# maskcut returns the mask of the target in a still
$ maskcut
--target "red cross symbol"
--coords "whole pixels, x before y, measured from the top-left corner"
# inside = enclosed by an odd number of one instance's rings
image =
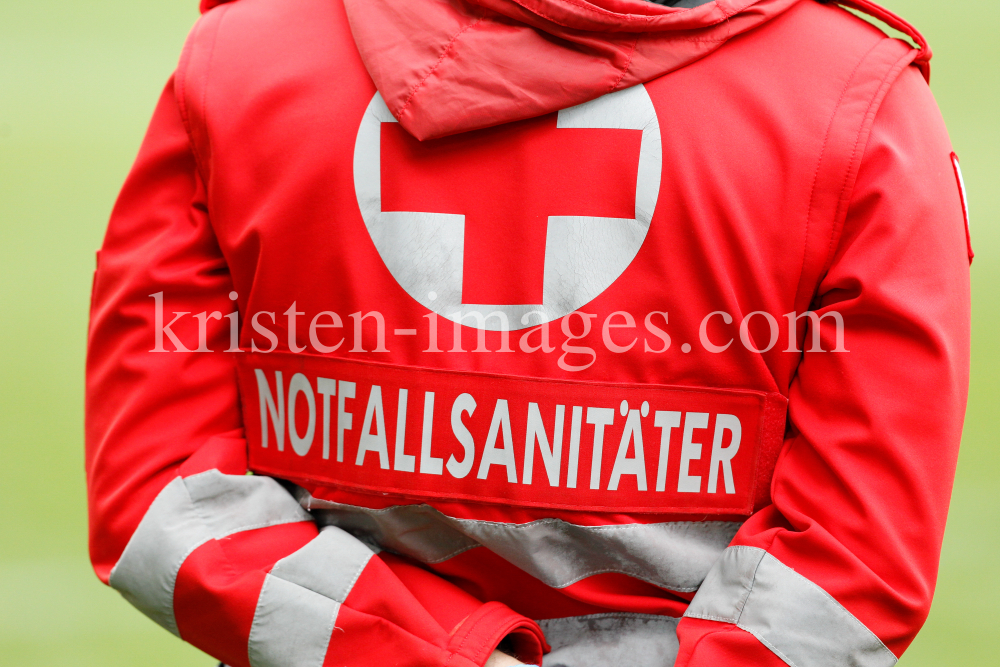
[[[468,304],[542,304],[547,220],[549,216],[578,216],[634,219],[637,174],[642,132],[634,129],[556,128],[556,114],[422,143],[411,137],[396,123],[381,123],[381,210],[465,215],[462,302]]]

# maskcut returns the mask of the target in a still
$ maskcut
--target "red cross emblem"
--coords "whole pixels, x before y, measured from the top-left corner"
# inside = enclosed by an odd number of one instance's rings
[[[355,152],[355,185],[364,221],[387,267],[404,289],[427,307],[451,318],[473,309],[499,310],[508,317],[511,330],[539,323],[520,321],[529,310],[543,313],[540,319],[553,320],[581,307],[609,286],[629,265],[646,235],[659,187],[661,147],[655,111],[642,85],[546,116],[428,142],[416,141],[395,122],[377,93],[359,129]]]

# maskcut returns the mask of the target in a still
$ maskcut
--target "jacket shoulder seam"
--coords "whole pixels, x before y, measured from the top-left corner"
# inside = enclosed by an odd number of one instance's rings
[[[214,56],[216,45],[222,22],[231,4],[226,3],[199,19],[185,44],[177,70],[175,86],[178,109],[197,165],[197,171],[203,183],[208,184],[211,150],[201,146],[197,136],[195,114],[200,114],[205,142],[210,143],[207,118],[208,77]],[[190,81],[194,68],[198,68],[203,74],[203,79],[200,83],[200,92]],[[207,44],[207,55],[202,56],[196,64],[192,62],[196,46]],[[213,21],[211,26],[205,25],[209,20]],[[190,102],[194,103],[195,108],[191,108]]]
[[[864,143],[873,115],[889,86],[904,66],[914,59],[917,51],[910,49],[900,58],[895,58],[891,65],[878,62],[877,56],[885,49],[904,44],[900,40],[885,37],[875,42],[858,60],[845,82],[831,113],[817,161],[809,196],[805,225],[805,238],[799,275],[794,302],[795,307],[809,307],[829,266],[845,213],[844,194],[853,188],[853,176],[857,173],[859,144]],[[840,128],[841,140],[833,143],[838,124],[844,124],[842,113],[859,120],[846,122],[846,127]],[[864,111],[852,116],[845,108],[849,103],[864,104]],[[825,204],[820,201],[823,189],[835,196],[834,200]],[[829,233],[813,228],[820,222],[820,216],[829,226]],[[859,90],[866,84],[871,85],[873,81],[878,83],[872,94]],[[817,270],[809,272],[810,258],[816,263]],[[844,147],[837,151],[833,148],[834,143]],[[825,187],[821,184],[825,176],[829,185]]]
[[[876,116],[886,95],[904,69],[912,63],[919,54],[919,50],[911,49],[908,53],[899,58],[882,78],[880,86],[870,99],[861,123],[856,134],[853,148],[838,198],[837,217],[833,224],[820,278],[825,276],[831,265],[838,247],[848,208],[852,199],[857,180],[857,175],[864,158]],[[886,38],[895,42],[900,41],[893,38]]]
[[[809,195],[809,207],[806,215],[804,235],[805,240],[803,245],[800,272],[795,295],[795,306],[799,306],[799,301],[803,296],[804,282],[806,278],[806,270],[810,252],[810,230],[814,223],[815,208],[814,204],[821,173],[824,161],[827,156],[831,138],[838,115],[842,108],[844,100],[851,88],[858,71],[872,52],[879,46],[880,42],[876,42],[856,63],[839,94],[837,101],[830,116],[816,163]],[[815,290],[815,285],[809,292],[810,303]]]

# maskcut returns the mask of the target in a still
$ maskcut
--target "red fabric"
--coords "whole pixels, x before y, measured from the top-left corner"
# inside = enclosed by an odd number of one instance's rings
[[[914,65],[918,67],[926,82],[930,84],[930,61],[933,55],[930,46],[924,37],[914,26],[904,19],[891,11],[868,0],[838,0],[838,4],[856,9],[862,13],[867,14],[884,22],[891,27],[905,34],[916,42],[920,52],[914,60]]]
[[[740,667],[751,665],[755,667],[785,667],[787,663],[766,647],[752,635],[733,625],[698,619],[683,618],[678,625],[678,635],[681,639],[681,648],[674,665],[714,665]]]
[[[733,543],[761,547],[829,593],[877,635],[896,656],[901,655],[926,617],[933,594],[958,448],[968,382],[968,277],[961,201],[949,160],[950,144],[932,96],[914,67],[902,73],[878,111],[832,265],[819,288],[817,312],[836,307],[856,334],[849,355],[805,355],[790,391],[789,415],[795,429],[778,462],[772,488],[773,505],[751,517],[738,533]],[[687,634],[681,630],[682,649],[692,656],[677,665],[737,664],[717,661],[720,655],[740,655],[748,641],[737,633]],[[899,392],[899,386],[934,387],[934,392]],[[820,379],[837,377],[835,385]],[[955,416],[941,421],[941,413]]]
[[[200,0],[199,7],[201,12],[204,13],[208,11],[213,8],[233,0]]]
[[[617,573],[605,573],[594,575],[559,589],[547,586],[486,549],[475,549],[459,555],[435,566],[435,570],[479,599],[500,599],[530,618],[556,618],[587,615],[618,611],[679,617],[686,608],[691,594],[676,593],[670,594],[652,584]],[[490,572],[490,577],[483,576],[483,572]]]
[[[239,423],[233,361],[221,355],[151,353],[146,329],[153,323],[140,304],[163,285],[191,298],[190,303],[228,311],[232,282],[206,216],[203,194],[171,82],[164,91],[138,158],[115,209],[101,255],[91,319],[88,365],[87,460],[92,562],[104,582],[152,500],[171,479],[215,468],[226,474],[246,474],[246,446]],[[276,561],[296,551],[318,533],[314,523],[297,523],[241,533],[200,546],[182,563],[174,593],[174,610],[181,637],[233,667],[248,667],[247,642],[264,575]],[[479,651],[450,645],[452,626],[442,627],[407,590],[405,582],[415,571],[403,568],[396,575],[375,557],[338,618],[339,627],[350,627],[347,644],[335,632],[327,659],[341,666],[345,655],[363,656],[367,666],[378,647],[398,665],[454,664],[469,667],[486,661]],[[540,660],[542,641],[536,624],[495,603],[493,621],[466,628],[465,637],[496,645],[498,626],[519,632],[521,650]],[[484,605],[443,580],[435,579],[440,599],[452,601],[445,618],[469,617]],[[426,573],[417,573],[418,584],[431,604]],[[177,335],[197,335],[197,328],[174,326]],[[223,334],[212,338],[213,347],[225,338]],[[146,202],[156,209],[152,214],[142,208]]]
[[[555,113],[513,124],[504,132],[478,133],[472,141],[468,135],[457,135],[436,143],[432,152],[397,124],[383,124],[381,142],[386,149],[404,158],[382,169],[382,208],[386,211],[463,210],[471,227],[463,242],[468,250],[484,259],[463,276],[463,299],[471,303],[541,303],[543,299],[545,236],[544,226],[489,225],[499,212],[491,204],[490,192],[505,197],[521,197],[525,216],[544,218],[553,207],[571,199],[579,211],[595,216],[625,218],[633,216],[635,203],[630,185],[635,182],[641,135],[637,132],[596,131],[586,128],[550,132],[556,125]],[[505,150],[511,140],[526,144],[534,155],[545,157],[527,166],[523,154]],[[609,152],[620,160],[606,171],[601,158]],[[459,190],[450,185],[461,179],[473,186]],[[512,246],[522,249],[517,260],[505,251]],[[493,279],[499,269],[508,279],[502,282]]]
[[[965,404],[968,366],[968,257],[962,210],[943,124],[917,68],[928,58],[838,8],[809,1],[765,0],[744,6],[722,1],[680,11],[632,1],[492,0],[466,4],[441,0],[341,4],[324,0],[242,0],[210,10],[195,27],[112,215],[95,279],[87,368],[87,464],[92,561],[105,581],[153,499],[171,479],[213,468],[239,475],[248,467],[240,397],[227,320],[207,325],[209,353],[153,353],[154,294],[162,293],[165,313],[186,312],[172,328],[181,341],[199,341],[195,313],[240,311],[239,346],[268,348],[269,340],[245,321],[250,313],[274,312],[270,332],[281,351],[312,345],[303,323],[324,310],[340,313],[344,345],[332,357],[448,371],[629,386],[663,384],[781,394],[789,399],[788,430],[770,485],[734,542],[761,547],[826,590],[899,655],[917,633],[930,605]],[[366,229],[354,191],[355,142],[362,117],[377,88],[407,131],[420,140],[491,125],[525,160],[505,159],[504,188],[483,188],[460,169],[447,179],[463,207],[474,193],[494,199],[480,239],[509,239],[511,220],[521,223],[518,179],[529,179],[535,154],[506,122],[544,115],[642,81],[656,111],[663,150],[658,200],[644,243],[625,273],[585,307],[599,323],[621,310],[637,315],[637,345],[621,353],[603,347],[601,325],[578,337],[552,323],[552,354],[522,352],[521,340],[539,336],[539,329],[511,332],[511,353],[501,353],[497,331],[481,335],[491,354],[473,352],[482,332],[466,326],[456,335],[465,352],[427,353],[427,337],[392,338],[386,352],[374,352],[370,331],[356,337],[348,315],[378,310],[391,327],[424,327],[430,314],[392,276]],[[541,650],[535,618],[613,610],[679,615],[691,591],[670,591],[611,572],[527,599],[532,588],[483,548],[420,569],[375,557],[341,608],[326,664],[478,665],[503,634],[513,631]],[[312,525],[258,531],[199,548],[180,570],[175,608],[182,635],[237,667],[244,664],[248,617],[269,563],[298,549]],[[554,517],[593,527],[678,519],[673,513],[517,508],[490,500],[462,503],[383,492],[368,494],[302,481],[316,497],[375,508],[420,501],[454,517],[518,524]],[[681,666],[777,664],[767,648],[735,626],[685,620],[680,624]],[[786,353],[789,328],[783,313],[840,311],[846,323],[848,353]],[[777,315],[781,344],[759,355],[740,344],[739,321],[757,310]],[[621,204],[617,170],[631,149],[601,159],[587,156],[589,185]],[[722,310],[735,316],[733,325],[714,320],[709,336],[735,342],[726,354],[678,347],[697,342],[704,315]],[[379,148],[388,174],[404,150],[427,156],[443,144],[414,141],[383,127],[396,141]],[[483,241],[469,251],[479,290],[516,265],[480,264],[498,245]],[[565,344],[600,349],[596,364],[578,371],[557,364]],[[669,311],[670,348],[642,327],[644,313]],[[444,194],[408,191],[400,179],[398,201],[445,208]],[[534,218],[571,214],[576,182],[565,186],[569,210],[544,211],[545,191],[531,200]],[[503,298],[520,298],[540,273],[534,264]],[[355,412],[346,461],[353,465],[363,415]],[[295,333],[283,314],[293,304],[306,316]],[[756,324],[747,333],[755,342],[768,337]],[[452,633],[458,617],[475,621]]]
[[[88,343],[87,456],[91,555],[99,576],[105,581],[139,521],[160,490],[177,474],[179,466],[204,445],[215,451],[214,439],[238,433],[241,427],[232,361],[199,355],[150,354],[146,328],[152,321],[141,305],[157,290],[175,291],[200,310],[228,309],[232,284],[205,214],[204,189],[196,175],[194,157],[177,109],[171,81],[160,101],[135,165],[114,209],[97,267]],[[197,336],[197,322],[176,324],[175,331]],[[200,406],[196,411],[177,396],[186,396]],[[132,349],[128,362],[122,365],[119,354]],[[221,333],[211,343],[221,345]]]
[[[181,637],[232,666],[248,664],[247,643],[259,594],[267,571],[278,560],[304,545],[316,535],[315,526],[309,523],[297,523],[235,534],[221,541],[211,541],[195,550],[183,564],[178,574],[174,597],[175,613]]]
[[[398,577],[406,581],[408,590],[428,611],[443,628],[457,630],[459,626],[467,617],[470,609],[478,607],[478,600],[487,598],[472,596],[458,587],[441,587],[440,577],[422,568],[407,559],[384,551],[379,556],[382,562]]]
[[[595,3],[552,0],[477,0],[469,5],[455,0],[422,0],[400,3],[389,0],[347,0],[345,4],[361,57],[390,110],[408,132],[422,140],[547,114],[660,76],[706,56],[734,36],[754,28],[786,10],[798,0],[719,0],[691,9],[670,8],[638,0]]]

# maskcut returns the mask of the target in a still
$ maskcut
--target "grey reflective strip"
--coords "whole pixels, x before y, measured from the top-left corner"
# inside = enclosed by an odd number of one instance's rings
[[[454,520],[480,543],[549,586],[563,588],[588,577],[603,573],[621,573],[673,591],[695,591],[735,533],[739,524],[712,522],[680,522],[599,526],[582,526],[555,519],[545,519],[525,524],[517,524],[462,520]]]
[[[253,667],[321,667],[340,607],[340,603],[274,576],[267,575],[259,596],[248,644],[249,663]]]
[[[164,628],[179,636],[173,608],[173,594],[178,571],[190,553],[208,541],[247,530],[312,519],[275,480],[266,477],[224,475],[215,469],[185,478],[174,478],[158,495],[146,513],[111,573],[109,583],[131,603]]]
[[[538,622],[553,650],[544,657],[542,667],[609,667],[619,665],[634,667],[665,667],[674,664],[679,647],[676,631],[678,619],[669,617],[639,614],[610,613],[577,617],[543,620]]]
[[[427,505],[403,505],[377,510],[316,500],[301,491],[300,499],[321,524],[337,525],[367,542],[427,563],[441,562],[478,546],[484,546],[549,586],[563,588],[583,579],[600,573],[620,573],[675,591],[695,591],[731,540],[741,524],[734,522],[674,522],[601,526],[582,526],[555,519],[545,519],[523,524],[493,522],[451,518]]]
[[[296,552],[276,563],[270,574],[341,603],[345,601],[353,586],[373,555],[373,551],[347,532],[332,526],[322,528],[320,535]]]
[[[465,535],[441,513],[427,505],[412,505],[396,506],[378,510],[314,499],[302,490],[298,498],[304,506],[313,510],[316,521],[322,525],[335,525],[349,532],[368,544],[409,556],[424,563],[442,562],[479,545],[476,541]]]
[[[898,659],[873,633],[823,589],[785,565],[761,548],[734,546],[728,548],[706,579],[684,616],[732,623],[752,634],[787,664],[796,667],[892,667]]]
[[[298,551],[277,562],[265,580],[258,601],[248,643],[249,656],[252,667],[278,667],[282,665],[294,665],[298,667],[322,667],[339,609],[374,553],[352,536],[336,527],[323,528],[319,536]]]

